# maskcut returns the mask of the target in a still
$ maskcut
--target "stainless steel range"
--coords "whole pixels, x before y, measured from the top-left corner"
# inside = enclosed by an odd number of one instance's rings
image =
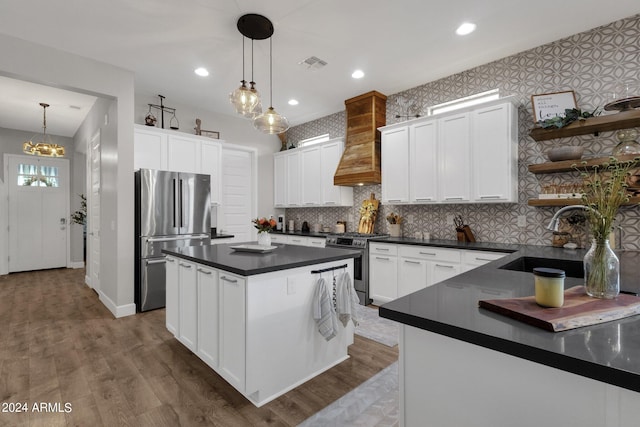
[[[359,298],[361,305],[369,305],[372,301],[369,297],[369,265],[368,242],[371,238],[385,237],[389,235],[385,234],[373,234],[351,233],[342,233],[340,234],[328,234],[326,240],[326,246],[330,247],[347,248],[353,250],[360,250],[363,254],[359,257],[354,259],[354,286]]]

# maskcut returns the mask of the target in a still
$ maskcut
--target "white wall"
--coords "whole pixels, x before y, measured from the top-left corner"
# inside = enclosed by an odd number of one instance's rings
[[[103,136],[102,148],[103,200],[101,215],[103,222],[109,224],[109,230],[104,232],[101,245],[102,261],[101,289],[105,303],[115,316],[133,314],[133,277],[134,253],[132,239],[134,225],[131,220],[133,208],[133,130],[134,104],[134,73],[113,66],[58,50],[0,34],[0,74],[6,76],[90,94],[96,96],[113,99],[112,118],[118,126]]]

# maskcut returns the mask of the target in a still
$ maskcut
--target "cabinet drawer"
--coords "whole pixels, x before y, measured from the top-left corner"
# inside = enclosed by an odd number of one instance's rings
[[[507,255],[507,253],[496,252],[478,251],[463,251],[462,257],[464,264],[477,265],[482,265],[492,261],[503,257]]]
[[[460,251],[456,249],[438,248],[430,246],[424,246],[402,245],[400,248],[400,255],[403,257],[409,257],[430,260],[444,261],[454,263],[461,263],[461,258]]]
[[[277,243],[281,243],[285,244],[289,242],[289,236],[284,235],[275,233],[271,233],[271,241]]]
[[[292,236],[288,236],[288,243],[294,245],[306,245],[307,241],[307,238],[299,236],[294,236],[296,235]]]
[[[311,237],[307,239],[307,245],[313,247],[325,247],[326,243],[326,239],[324,238],[311,238]]]
[[[393,256],[397,256],[397,246],[392,244],[381,243],[369,242],[369,252],[373,254],[380,254]]]

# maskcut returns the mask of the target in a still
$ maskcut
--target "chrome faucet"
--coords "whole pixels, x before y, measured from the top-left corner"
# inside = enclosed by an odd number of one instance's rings
[[[591,211],[599,215],[599,212],[588,206],[582,205],[569,205],[571,206],[566,206],[562,208],[555,213],[547,227],[548,230],[554,231],[558,231],[559,219],[562,214],[567,211],[579,209]]]

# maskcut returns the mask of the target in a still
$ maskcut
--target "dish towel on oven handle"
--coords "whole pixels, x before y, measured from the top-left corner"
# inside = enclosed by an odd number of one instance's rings
[[[351,278],[348,272],[344,272],[339,275],[336,280],[336,312],[341,323],[342,323],[345,328],[350,320],[353,322],[354,326],[358,326],[357,311],[357,307],[359,303],[359,299],[352,283]]]
[[[317,325],[319,333],[328,341],[337,335],[338,331],[338,325],[336,313],[334,309],[331,292],[325,280],[321,276],[317,281],[313,301],[313,317]]]

